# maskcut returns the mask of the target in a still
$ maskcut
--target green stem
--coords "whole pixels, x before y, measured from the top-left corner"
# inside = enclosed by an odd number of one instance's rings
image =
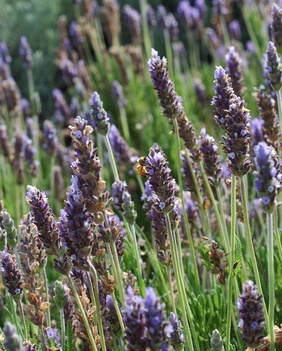
[[[228,234],[226,224],[224,226],[223,222],[225,222],[224,219],[220,213],[211,187],[205,172],[202,162],[199,162],[199,166],[201,175],[203,179],[204,183],[205,186],[212,203],[215,214],[219,225],[220,231],[221,236],[225,251],[227,252],[229,247],[228,238]],[[217,188],[217,193],[220,193],[218,187]]]
[[[115,181],[119,180],[119,177],[116,164],[115,161],[112,149],[109,139],[108,135],[107,134],[104,138],[107,149],[109,156],[109,158],[111,166],[114,176]]]
[[[134,224],[129,226],[131,227],[127,229],[128,223],[127,224],[125,220],[127,232],[129,232],[133,235],[131,235],[132,242],[134,249],[134,253],[137,266],[137,276],[139,284],[141,294],[144,298],[145,294],[145,288],[142,276],[141,257],[140,251],[138,246],[136,233]]]
[[[234,280],[233,272],[233,268],[235,252],[235,246],[236,224],[236,176],[232,174],[231,183],[231,239],[230,241],[231,245],[229,259],[229,273],[227,297],[227,314],[226,337],[226,351],[230,350],[231,325],[231,319],[232,311],[233,303],[232,305],[233,287],[233,278]]]
[[[177,162],[178,182],[180,190],[179,192],[181,200],[182,210],[185,228],[187,233],[191,251],[192,260],[194,268],[196,284],[196,290],[198,294],[200,291],[200,282],[197,262],[196,257],[196,256],[192,234],[185,206],[184,191],[183,181],[181,172],[180,155],[181,149],[180,144],[180,140],[178,127],[176,119],[173,119],[173,125],[175,132],[175,136],[177,148],[177,150],[179,157],[177,157]],[[178,233],[177,242],[181,242],[180,238]],[[195,188],[197,188],[197,183],[193,183],[195,184]],[[196,182],[196,179],[192,180]],[[193,171],[192,172],[194,175]]]
[[[193,351],[194,349],[189,325],[187,317],[187,313],[186,304],[184,300],[186,297],[183,287],[182,283],[181,282],[183,278],[180,273],[178,261],[179,261],[178,252],[176,245],[175,239],[172,231],[169,216],[168,214],[165,214],[166,225],[168,230],[171,247],[171,249],[172,263],[175,275],[176,281],[179,297],[179,301],[182,312],[182,319],[184,328],[185,342],[186,350],[188,350]]]
[[[176,315],[177,315],[175,302],[174,295],[173,286],[170,271],[169,273],[169,269],[168,266],[165,266],[165,268],[167,279],[168,280],[170,293],[172,304],[173,313]]]
[[[275,343],[274,322],[274,315],[275,293],[275,288],[274,283],[275,285],[274,268],[274,254],[273,231],[273,214],[267,214],[267,226],[268,248],[268,268],[269,290],[269,324],[270,346],[270,350],[273,351],[275,350]]]
[[[120,309],[118,305],[117,300],[115,296],[114,291],[111,295],[113,300],[114,305],[116,313],[117,313],[118,318],[121,329],[122,334],[124,334],[125,330],[125,329],[124,325],[123,320]]]
[[[46,272],[46,265],[45,265],[42,271],[43,271],[43,275],[44,283],[46,298],[46,302],[49,302],[49,291],[48,280]],[[46,312],[47,322],[47,327],[51,327],[51,319],[50,308],[47,308]]]
[[[86,272],[87,281],[90,293],[91,300],[92,306],[96,306],[95,294],[94,293],[93,286],[90,273],[88,272]],[[94,324],[97,325],[98,323],[97,312],[97,308],[94,313]]]
[[[61,339],[62,351],[65,351],[66,345],[65,328],[64,310],[65,309],[62,309],[64,308],[60,309],[60,314],[61,330]]]
[[[128,143],[130,139],[130,135],[128,123],[126,112],[123,104],[122,103],[118,103],[120,114],[122,128],[123,134],[125,138],[125,139]]]
[[[24,332],[24,336],[27,341],[28,338],[28,332],[26,326],[24,314],[23,312],[22,301],[18,301],[18,308],[20,315],[21,320],[23,327]]]
[[[69,274],[67,275],[70,286],[77,305],[79,309],[84,323],[89,340],[93,351],[98,351],[96,345],[92,332],[89,325],[87,317],[85,313],[84,309],[77,292],[76,289],[76,288]]]
[[[144,43],[145,55],[147,59],[150,57],[150,53],[151,45],[149,32],[146,13],[147,8],[147,4],[146,0],[139,0],[139,4],[142,20],[142,25],[143,37]]]
[[[274,237],[276,245],[278,249],[280,261],[282,262],[282,247],[279,233],[277,219],[278,221],[277,211],[275,211],[273,215],[274,217],[274,224],[275,222],[274,229]]]
[[[112,267],[113,267],[115,282],[118,288],[118,291],[121,304],[124,306],[125,302],[124,288],[123,286],[122,277],[122,273],[118,259],[118,256],[116,250],[115,242],[112,239],[111,242],[106,244]]]
[[[244,222],[246,234],[248,249],[250,250],[250,254],[256,282],[256,284],[258,287],[259,292],[261,293],[263,292],[260,279],[255,252],[253,245],[248,213],[248,200],[247,179],[245,175],[244,177],[240,178],[241,185],[242,199],[243,210]],[[269,319],[265,301],[264,297],[263,296],[262,302],[264,310],[266,322],[267,327],[269,328]]]
[[[102,351],[107,351],[105,339],[103,326],[102,322],[101,309],[99,298],[98,281],[97,273],[96,270],[91,261],[89,261],[89,263],[92,275],[93,281],[94,292],[96,305],[96,310],[98,322],[98,327],[101,345]]]

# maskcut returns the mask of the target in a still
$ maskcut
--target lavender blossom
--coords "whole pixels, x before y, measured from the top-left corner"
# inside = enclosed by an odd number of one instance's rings
[[[268,76],[270,80],[272,86],[274,90],[278,91],[281,89],[282,85],[282,77],[281,62],[279,57],[277,53],[277,50],[273,42],[270,41],[268,44],[267,53],[267,66]]]
[[[26,119],[31,118],[31,113],[30,104],[28,100],[24,98],[21,98],[20,101],[20,106],[22,114],[25,120],[28,120]]]
[[[219,154],[217,150],[218,148],[215,141],[213,137],[209,136],[206,132],[205,128],[204,127],[201,131],[199,138],[200,149],[202,153],[203,157],[203,161],[205,168],[207,176],[212,185],[216,187],[220,185],[221,175],[221,163],[219,158]]]
[[[90,219],[90,214],[85,208],[84,204],[85,200],[81,189],[83,182],[79,174],[71,177],[71,184],[65,204],[65,209],[61,211],[61,216],[59,220],[60,237],[64,246],[67,250],[67,254],[71,261],[74,267],[83,270],[90,270],[89,261],[94,239],[94,235]]]
[[[211,105],[215,107],[213,111],[214,115],[214,119],[221,129],[225,130],[226,126],[226,121],[227,115],[228,109],[229,111],[230,100],[234,92],[232,86],[231,82],[231,78],[227,75],[224,69],[220,66],[216,68],[214,75],[215,80],[214,81],[215,85],[213,89],[216,92],[212,100]]]
[[[264,136],[263,129],[264,121],[260,118],[256,118],[251,121],[251,144],[252,148],[250,149],[253,149],[259,142],[264,141]]]
[[[8,136],[7,130],[7,126],[6,125],[2,123],[0,126],[0,145],[1,151],[5,158],[7,158],[8,162],[11,163],[12,161],[12,150],[10,142]]]
[[[189,2],[188,0],[184,0],[179,2],[177,9],[178,14],[180,18],[180,20],[185,28],[185,30],[189,30],[197,28],[200,20],[201,20],[201,16],[200,11],[197,7],[192,7]]]
[[[23,351],[22,338],[18,335],[16,331],[16,327],[13,325],[8,321],[6,321],[4,327],[3,331],[5,336],[5,339],[3,343],[4,346],[6,351]]]
[[[124,316],[123,320],[125,327],[125,338],[127,342],[126,350],[131,351],[146,351],[147,347],[146,338],[146,330],[147,332],[146,323],[146,310],[144,304],[144,300],[139,296],[134,295],[133,289],[130,285],[127,290],[126,302],[126,306],[124,312]]]
[[[250,159],[249,150],[250,138],[250,119],[249,110],[246,109],[244,105],[244,101],[234,94],[233,94],[230,102],[229,109],[225,118],[225,122],[226,136],[223,137],[223,141],[222,143],[224,152],[227,153],[228,159],[228,167],[235,176],[240,177],[248,173],[252,165]]]
[[[165,19],[167,15],[167,13],[166,9],[163,5],[159,4],[157,8],[157,12],[156,17],[157,15],[157,20],[161,26],[161,27],[165,28],[166,27],[165,24]]]
[[[128,102],[124,96],[123,89],[122,85],[117,81],[115,79],[112,84],[112,94],[113,98],[117,101],[118,105],[124,107],[126,106]]]
[[[2,62],[8,65],[12,62],[12,59],[10,55],[9,54],[8,49],[5,43],[3,42],[1,42],[0,45],[0,60],[1,64]]]
[[[263,337],[264,325],[264,316],[262,308],[262,299],[263,295],[258,294],[257,286],[250,280],[245,282],[243,286],[243,291],[242,295],[238,298],[237,307],[239,312],[240,320],[238,325],[240,328],[242,333],[243,339],[249,347],[254,348],[259,345],[260,341]]]
[[[148,25],[150,29],[154,28],[156,25],[156,21],[155,12],[152,6],[148,4],[147,7],[147,19]]]
[[[196,78],[193,82],[194,91],[197,97],[197,101],[201,107],[201,108],[205,108],[207,103],[207,99],[206,88],[204,84],[203,85],[200,79]]]
[[[264,142],[260,142],[255,148],[255,156],[254,160],[256,168],[256,171],[253,173],[256,175],[255,186],[260,196],[264,211],[267,213],[271,213],[275,210],[276,206],[276,198],[278,193],[281,189],[281,181],[280,164],[277,157],[276,153],[273,147],[269,146]]]
[[[104,0],[103,3],[104,5],[103,10],[103,14],[104,24],[106,35],[108,40],[111,45],[115,45],[118,43],[114,42],[119,35],[121,30],[120,25],[120,15],[119,4],[117,0]]]
[[[170,39],[173,42],[177,41],[178,37],[179,31],[178,23],[173,14],[170,11],[165,18],[165,29],[166,27],[169,33]]]
[[[37,188],[32,186],[27,186],[26,200],[30,206],[30,210],[33,216],[33,220],[37,227],[39,232],[39,237],[43,244],[47,253],[47,254],[59,256],[60,247],[59,230],[56,222],[55,221],[55,217],[49,204],[46,195],[42,192],[40,192]]]
[[[84,41],[84,37],[82,36],[81,29],[80,25],[75,21],[72,21],[70,25],[69,33],[70,37],[72,43],[75,48],[79,48],[79,46],[81,46]]]
[[[61,91],[61,90],[57,89],[57,88],[53,90],[52,94],[54,101],[55,106],[54,117],[56,122],[60,125],[68,124],[69,119],[71,115],[70,109],[66,102],[66,101]]]
[[[179,351],[183,349],[183,345],[185,340],[184,335],[181,330],[181,323],[179,319],[177,319],[176,315],[172,312],[170,312],[170,319],[169,341],[170,343],[173,347],[175,351]]]
[[[221,15],[225,16],[229,14],[229,10],[227,6],[228,4],[226,0],[212,0],[212,9],[213,13],[215,16],[219,16]]]
[[[127,186],[126,182],[119,181],[115,181],[112,186],[114,201],[114,203],[118,210],[122,213],[125,220],[130,224],[134,224],[137,214],[135,210],[134,209],[134,204],[131,198],[131,196],[127,190]]]
[[[103,107],[103,104],[98,93],[94,92],[91,98],[91,99],[90,103],[92,108],[91,112],[93,128],[100,134],[106,136],[108,133],[110,128],[110,124],[109,119],[107,113]]]
[[[279,143],[280,129],[280,125],[279,120],[276,109],[276,102],[274,98],[268,93],[263,85],[256,89],[255,95],[259,110],[261,119],[263,122],[263,130],[265,141],[270,144],[278,151],[279,147]]]
[[[211,347],[211,351],[224,351],[223,343],[222,338],[218,330],[216,328],[214,331],[213,329],[211,340],[210,339]]]
[[[15,248],[18,242],[18,231],[16,227],[15,226],[14,221],[9,213],[4,209],[2,212],[2,223],[4,228],[5,228],[7,239],[7,244],[11,247]]]
[[[29,69],[31,68],[32,64],[32,51],[26,38],[27,37],[22,36],[20,40],[20,44],[19,53],[23,61],[23,64],[24,68]]]
[[[241,38],[241,31],[240,24],[238,20],[232,20],[229,24],[229,29],[230,37],[233,39],[240,40]]]
[[[148,62],[149,67],[149,71],[152,79],[152,83],[159,99],[160,105],[163,109],[163,114],[169,119],[169,123],[172,124],[172,120],[175,119],[177,120],[178,128],[180,137],[184,140],[185,146],[194,153],[196,159],[199,155],[196,140],[196,133],[193,125],[188,119],[185,113],[184,109],[182,105],[182,99],[176,94],[174,85],[172,81],[170,80],[167,67],[167,61],[165,57],[161,59],[159,55],[158,57],[158,52],[152,49],[151,58]]]
[[[56,128],[55,127],[50,120],[45,120],[43,124],[43,141],[44,139],[43,147],[48,153],[49,154],[53,156],[56,154],[57,150],[58,141]]]
[[[19,301],[21,299],[22,289],[21,285],[23,284],[23,277],[21,272],[19,269],[15,256],[9,253],[7,249],[6,247],[2,253],[2,257],[1,262],[3,275],[5,279],[6,286],[9,292],[12,296],[15,301]]]
[[[31,176],[35,177],[38,175],[39,169],[39,162],[36,158],[37,151],[33,144],[32,140],[26,135],[23,135],[23,158],[25,161],[28,167],[28,170]]]
[[[123,9],[124,17],[124,21],[126,24],[129,32],[132,38],[134,44],[135,43],[140,44],[141,42],[142,35],[141,28],[141,15],[133,8],[129,5],[125,5]]]
[[[272,14],[271,31],[271,40],[273,41],[279,55],[281,55],[282,53],[282,40],[281,36],[282,26],[282,10],[276,3],[272,3],[272,11],[271,16]]]
[[[14,153],[12,162],[12,166],[15,173],[16,180],[18,184],[23,184],[26,175],[25,174],[23,159],[24,155],[23,153],[24,149],[24,140],[22,130],[21,132],[18,128],[15,133],[14,149]]]
[[[14,79],[10,76],[5,80],[2,81],[2,87],[3,95],[5,98],[5,102],[9,111],[10,111],[11,115],[14,116],[20,113],[20,92],[18,87]]]
[[[110,143],[112,147],[116,157],[117,161],[123,163],[128,164],[132,166],[135,164],[138,158],[137,153],[137,151],[129,147],[124,139],[120,134],[118,130],[115,125],[112,124],[110,127],[109,136]]]
[[[152,351],[156,351],[160,350],[164,351],[168,350],[167,335],[167,324],[165,321],[165,311],[164,313],[165,304],[160,302],[160,300],[157,296],[153,288],[151,287],[146,289],[146,296],[144,300],[144,305],[146,309],[146,321],[147,333],[146,337],[147,345]]]
[[[227,62],[226,72],[231,79],[232,87],[234,91],[237,96],[243,97],[244,89],[244,79],[243,74],[242,61],[239,55],[233,46],[229,47],[228,52],[226,55],[226,64]]]
[[[76,66],[70,59],[65,56],[64,56],[59,60],[58,64],[60,69],[61,70],[65,81],[68,86],[72,86],[75,85],[75,81],[78,75],[78,70]]]

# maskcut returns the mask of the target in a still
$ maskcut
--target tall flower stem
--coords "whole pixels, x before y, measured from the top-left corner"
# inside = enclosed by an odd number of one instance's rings
[[[171,226],[169,215],[165,214],[166,225],[168,230],[171,247],[171,252],[173,268],[174,270],[179,297],[179,302],[181,307],[182,313],[182,317],[185,335],[185,342],[186,350],[194,351],[194,348],[192,338],[188,321],[187,317],[187,313],[186,304],[184,300],[186,297],[182,282],[183,277],[181,275],[178,262],[179,261],[177,245],[175,239]]]
[[[274,225],[274,239],[276,243],[277,249],[278,247],[279,257],[282,264],[282,246],[281,244],[279,230],[277,220],[278,220],[277,216],[278,217],[277,211],[275,211],[273,215]]]
[[[139,0],[139,4],[142,20],[142,27],[144,43],[145,55],[145,57],[149,57],[151,48],[150,36],[149,31],[146,14],[147,5],[147,1],[145,0]]]
[[[90,267],[92,275],[93,281],[94,293],[96,305],[96,310],[98,321],[98,327],[101,344],[102,351],[106,351],[107,350],[105,340],[104,331],[102,323],[101,308],[100,306],[99,295],[98,279],[96,270],[92,263],[93,262],[89,262]]]
[[[169,284],[170,296],[171,294],[172,307],[174,314],[177,315],[175,301],[174,297],[173,286],[170,271],[169,273],[169,269],[168,266],[165,266],[165,269],[167,277]]]
[[[20,315],[21,320],[23,327],[23,331],[25,339],[28,339],[28,333],[25,321],[25,319],[23,309],[22,302],[21,300],[17,302],[18,308]]]
[[[185,207],[184,193],[183,190],[184,190],[182,176],[181,172],[180,157],[178,157],[177,160],[178,179],[178,183],[180,188],[180,193],[184,222],[186,231],[187,231],[189,243],[190,245],[193,265],[194,267],[195,277],[197,285],[197,292],[201,291],[200,290],[200,282],[198,268],[197,264],[195,251],[193,239],[189,222]],[[180,140],[177,122],[174,118],[173,120],[173,124],[175,132],[175,136],[177,147],[178,154],[180,155]],[[180,238],[178,238],[177,242],[181,242]],[[196,182],[196,178],[192,180]],[[195,182],[195,186],[197,189],[197,185]],[[193,169],[191,173],[192,174],[194,175],[193,171]]]
[[[115,310],[117,314],[119,322],[121,329],[122,334],[124,334],[125,330],[125,329],[121,313],[120,309],[118,305],[117,300],[115,296],[114,291],[111,295],[113,300],[113,305],[114,303]]]
[[[114,175],[114,179],[117,180],[119,180],[119,177],[116,164],[115,161],[114,156],[111,145],[109,139],[108,135],[104,136],[104,139],[109,156],[110,164]]]
[[[130,138],[130,134],[129,130],[127,117],[125,109],[123,104],[119,103],[118,103],[120,114],[121,124],[123,133],[126,141],[129,142]]]
[[[220,233],[222,238],[223,245],[225,250],[228,251],[229,244],[228,241],[228,235],[226,225],[224,226],[223,221],[224,223],[224,217],[220,214],[214,195],[206,175],[203,166],[202,162],[199,163],[200,172],[204,182],[204,184],[211,200],[220,229]]]
[[[232,174],[231,183],[231,222],[230,245],[229,268],[228,290],[227,293],[228,294],[227,299],[227,314],[226,337],[226,351],[230,351],[231,324],[232,315],[232,311],[233,303],[232,305],[233,287],[233,278],[234,280],[233,272],[233,268],[235,253],[235,246],[236,224],[236,176]]]
[[[86,272],[87,281],[90,294],[92,305],[92,306],[96,306],[96,302],[94,292],[93,286],[90,273],[88,272]],[[97,325],[98,323],[97,316],[97,312],[96,314],[97,308],[94,314],[94,324]]]
[[[65,333],[65,323],[64,314],[64,310],[62,307],[60,310],[60,314],[61,330],[61,339],[62,351],[65,351],[66,342]]]
[[[46,298],[46,302],[49,302],[49,293],[48,288],[49,290],[48,284],[48,280],[46,272],[46,263],[43,269],[43,275],[44,283]],[[46,311],[47,321],[47,327],[50,327],[51,325],[51,318],[50,309],[49,307]]]
[[[248,197],[247,184],[247,180],[246,176],[245,176],[240,179],[241,185],[242,199],[243,211],[244,221],[246,233],[247,242],[250,253],[252,264],[256,281],[256,285],[257,285],[260,292],[262,293],[262,288],[260,279],[259,272],[256,259],[255,252],[253,245],[251,231],[249,222],[248,211]],[[269,329],[269,319],[265,301],[263,297],[262,302],[265,314],[266,324]]]
[[[112,267],[113,267],[115,281],[117,285],[119,294],[120,301],[123,306],[124,306],[125,301],[124,290],[122,279],[122,274],[119,262],[118,257],[116,250],[115,242],[112,239],[111,242],[108,244],[106,244]]]
[[[274,286],[275,282],[274,271],[274,253],[273,230],[273,214],[271,213],[272,214],[267,214],[267,227],[268,249],[268,268],[269,290],[269,324],[270,346],[270,350],[273,351],[275,350],[275,345],[274,322],[274,312],[275,294],[275,290]]]
[[[93,350],[94,351],[98,351],[96,345],[93,335],[88,322],[87,317],[84,310],[83,306],[76,290],[76,288],[70,276],[70,274],[67,275],[70,286],[77,305],[79,309],[85,326],[90,343]]]

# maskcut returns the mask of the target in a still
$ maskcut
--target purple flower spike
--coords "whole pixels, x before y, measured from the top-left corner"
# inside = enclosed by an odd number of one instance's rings
[[[27,37],[22,36],[20,42],[20,44],[19,53],[23,61],[23,65],[26,69],[30,69],[32,65],[32,51],[26,38]]]
[[[103,107],[103,104],[98,93],[94,92],[91,98],[90,103],[92,108],[91,113],[92,118],[93,122],[93,128],[100,134],[105,136],[108,134],[110,127],[109,119],[107,113]]]
[[[273,3],[272,8],[272,13],[271,32],[271,39],[276,47],[279,54],[281,55],[282,53],[282,38],[281,34],[282,30],[282,10],[277,4]]]
[[[168,350],[168,344],[166,339],[168,335],[167,334],[167,324],[165,321],[165,315],[164,310],[165,304],[160,302],[160,300],[157,296],[153,288],[151,287],[146,289],[146,297],[144,301],[144,305],[146,309],[146,317],[147,335],[146,337],[147,341],[147,345],[150,349],[155,351],[160,350],[164,351]]]
[[[242,98],[243,97],[244,89],[244,81],[243,72],[242,61],[238,53],[232,45],[230,48],[229,46],[228,52],[226,55],[226,62],[227,64],[226,71],[228,75],[231,79],[232,86],[236,95],[241,97]]]
[[[15,301],[17,301],[21,299],[22,290],[21,286],[23,282],[23,278],[22,274],[19,270],[19,269],[15,256],[10,254],[7,249],[6,247],[2,253],[2,257],[1,262],[3,275],[5,279],[7,289],[12,296]]]
[[[229,23],[229,30],[231,38],[238,40],[240,40],[241,36],[241,33],[240,24],[238,20],[234,20]]]
[[[123,9],[124,17],[124,21],[126,24],[129,32],[132,37],[133,43],[140,43],[142,39],[141,22],[141,15],[133,8],[129,5],[125,5]]]
[[[264,325],[264,316],[262,308],[262,297],[264,296],[258,294],[257,286],[251,281],[246,281],[243,287],[243,291],[242,295],[238,298],[237,307],[239,312],[240,320],[238,325],[240,328],[242,333],[243,339],[249,347],[254,348],[258,346],[260,341],[263,337]]]
[[[52,255],[56,254],[59,257],[60,245],[59,234],[59,230],[56,222],[55,221],[55,217],[50,206],[49,206],[47,198],[44,192],[40,192],[36,187],[32,186],[27,186],[26,200],[30,206],[30,210],[33,216],[33,221],[36,225],[38,229],[39,233],[39,237],[42,242],[47,253]]]
[[[255,176],[256,174],[256,179],[255,183],[256,189],[260,195],[263,208],[266,213],[271,213],[275,210],[276,206],[276,198],[278,193],[281,189],[281,181],[280,164],[278,161],[277,155],[273,147],[268,145],[264,142],[260,142],[255,148],[255,158],[254,158],[256,169]]]
[[[124,96],[123,89],[122,85],[117,81],[115,79],[112,84],[112,95],[115,100],[117,100],[118,105],[123,107],[127,105],[128,102]]]
[[[185,340],[184,335],[181,330],[181,323],[179,319],[178,320],[176,316],[172,311],[170,314],[170,322],[169,329],[170,327],[169,334],[170,343],[174,348],[176,350],[182,350],[183,346]]]
[[[146,351],[147,347],[145,336],[146,334],[146,312],[143,299],[139,296],[134,295],[133,289],[130,285],[127,290],[126,303],[123,320],[125,327],[125,338],[127,342],[126,350],[131,351]]]
[[[226,126],[226,118],[229,107],[231,97],[234,92],[232,86],[231,82],[231,78],[227,75],[224,69],[220,66],[215,69],[214,76],[215,80],[214,81],[215,85],[213,89],[215,93],[211,103],[214,107],[214,119],[221,129],[225,130]]]
[[[267,52],[267,66],[268,76],[270,80],[272,86],[274,90],[278,91],[281,89],[282,85],[282,78],[281,61],[277,53],[277,50],[273,42],[270,41],[268,44]]]

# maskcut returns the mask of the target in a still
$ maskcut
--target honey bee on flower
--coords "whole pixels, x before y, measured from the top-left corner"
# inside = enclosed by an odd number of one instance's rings
[[[146,161],[147,157],[143,156],[144,157],[140,157],[137,161],[134,168],[142,177],[144,177],[148,178],[147,166]]]

